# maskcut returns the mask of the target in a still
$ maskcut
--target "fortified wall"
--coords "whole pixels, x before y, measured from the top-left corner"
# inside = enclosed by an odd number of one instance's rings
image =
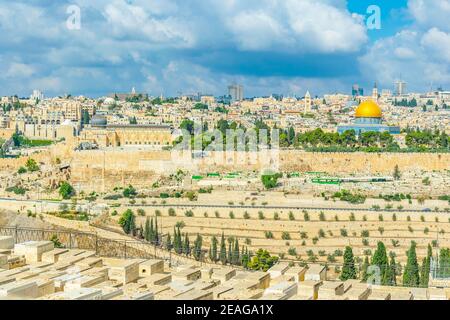
[[[74,183],[78,183],[87,187],[101,187],[102,191],[119,186],[133,185],[150,187],[159,175],[170,175],[180,169],[194,174],[199,173],[215,172],[224,173],[232,171],[254,171],[259,172],[271,165],[268,159],[258,159],[254,161],[247,158],[242,161],[236,161],[242,154],[235,153],[231,155],[217,152],[214,156],[207,158],[193,159],[189,156],[174,154],[168,151],[89,151],[75,152],[71,164],[72,179]],[[306,172],[315,171],[347,175],[353,174],[362,175],[391,175],[397,164],[401,172],[423,172],[450,170],[450,154],[390,153],[377,154],[361,153],[310,153],[291,150],[293,151],[281,151],[279,155],[278,170],[284,172]]]
[[[284,172],[306,172],[315,171],[346,175],[354,174],[361,175],[391,175],[397,164],[401,172],[424,172],[450,170],[450,153],[442,154],[424,153],[311,153],[292,150],[285,150],[275,154],[253,158],[251,153],[242,153],[236,152],[229,154],[218,152],[209,157],[203,158],[199,157],[193,158],[190,153],[179,154],[168,151],[154,151],[134,149],[120,149],[77,151],[73,151],[70,145],[58,144],[47,150],[31,155],[38,162],[55,164],[57,158],[64,164],[70,164],[72,174],[71,179],[74,184],[86,189],[102,191],[131,184],[135,186],[148,187],[161,175],[170,175],[180,169],[194,174],[199,173],[215,172],[224,173],[234,171],[254,171],[259,172],[266,168],[271,167]],[[0,170],[15,171],[20,167],[24,165],[28,157],[13,159],[0,159]]]

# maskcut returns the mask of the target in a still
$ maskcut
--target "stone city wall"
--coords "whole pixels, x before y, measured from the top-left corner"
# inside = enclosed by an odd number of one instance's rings
[[[87,151],[75,152],[71,163],[72,181],[81,185],[110,189],[110,187],[132,185],[149,187],[157,179],[157,175],[168,175],[180,169],[188,171],[192,174],[199,173],[215,172],[224,173],[232,171],[258,171],[269,166],[267,160],[254,162],[249,161],[233,162],[233,155],[224,156],[218,155],[215,162],[210,159],[191,160],[189,157],[185,158],[180,155],[174,155],[167,151]],[[399,153],[370,154],[366,153],[308,153],[296,151],[280,151],[278,171],[289,172],[308,172],[313,171],[326,172],[331,174],[384,175],[391,175],[396,164],[402,172],[440,171],[450,169],[450,154],[423,154],[415,153],[411,154]]]

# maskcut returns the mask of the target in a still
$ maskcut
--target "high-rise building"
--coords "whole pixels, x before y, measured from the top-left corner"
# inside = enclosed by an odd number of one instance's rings
[[[244,97],[243,88],[243,86],[241,85],[233,84],[229,86],[228,87],[228,93],[231,98],[232,103],[233,102],[238,101],[242,101]]]
[[[359,95],[359,86],[358,84],[354,84],[352,87],[352,96],[355,97]]]
[[[354,84],[352,87],[352,96],[355,97],[362,96],[364,95],[364,91],[362,87],[361,86],[360,88],[358,84]]]
[[[30,97],[30,100],[38,100],[40,101],[44,99],[44,97],[43,93],[39,90],[33,90],[33,91]]]
[[[405,82],[401,80],[398,80],[394,82],[394,89],[395,95],[400,96],[405,94],[406,92],[406,82]]]

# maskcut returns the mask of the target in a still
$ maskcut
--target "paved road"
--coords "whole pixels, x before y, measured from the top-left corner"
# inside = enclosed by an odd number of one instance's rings
[[[310,210],[333,211],[378,212],[420,212],[424,213],[428,212],[432,212],[432,210],[426,211],[423,209],[413,209],[403,210],[393,209],[389,210],[385,209],[361,208],[317,207],[299,206],[268,206],[257,205],[253,206],[249,205],[226,205],[204,204],[191,203],[187,204],[136,204],[120,203],[123,205],[133,207],[150,207],[154,208],[158,207],[177,208],[182,208],[186,207],[193,208],[227,208],[255,209],[294,210]],[[25,201],[38,204],[45,203],[59,204],[66,203],[70,205],[72,202],[66,202],[50,200],[26,200],[10,198],[0,198],[0,201],[24,202]],[[113,203],[101,202],[110,205]],[[82,202],[77,204],[82,205]]]

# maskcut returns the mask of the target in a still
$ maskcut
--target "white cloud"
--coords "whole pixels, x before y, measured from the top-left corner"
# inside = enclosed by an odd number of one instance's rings
[[[428,28],[437,27],[441,29],[441,30],[450,31],[449,17],[450,15],[450,0],[408,0],[408,9],[415,22],[423,28]]]
[[[342,2],[320,0],[316,1],[300,0],[284,0],[282,1],[261,1],[252,8],[247,9],[237,2],[228,5],[225,13],[226,25],[232,33],[232,40],[243,50],[269,50],[281,51],[333,53],[331,52],[351,52],[358,51],[368,40],[365,27],[361,18],[348,12]]]
[[[429,54],[433,56],[433,58],[439,61],[450,62],[450,34],[442,31],[436,28],[432,28],[426,32],[423,36],[421,40],[421,45],[424,46]]]
[[[13,62],[9,64],[9,66],[4,75],[8,78],[24,78],[32,76],[35,72],[34,68],[30,65],[25,64],[21,63]]]

